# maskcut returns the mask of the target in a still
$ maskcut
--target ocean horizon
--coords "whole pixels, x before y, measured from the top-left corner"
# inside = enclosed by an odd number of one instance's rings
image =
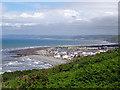
[[[2,49],[13,49],[17,48],[15,49],[20,48],[29,48],[31,47],[35,48],[33,47],[46,46],[77,46],[92,45],[96,45],[109,44],[113,44],[106,41],[104,41],[100,40],[102,41],[98,40],[55,40],[41,39],[26,39],[20,38],[22,39],[18,38],[20,39],[7,38],[3,38],[2,41]]]

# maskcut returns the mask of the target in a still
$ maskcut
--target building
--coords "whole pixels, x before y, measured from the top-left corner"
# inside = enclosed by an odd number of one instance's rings
[[[58,55],[53,56],[56,58],[60,58],[62,57],[58,54]]]
[[[67,55],[63,55],[62,58],[64,59],[68,59],[69,56]]]

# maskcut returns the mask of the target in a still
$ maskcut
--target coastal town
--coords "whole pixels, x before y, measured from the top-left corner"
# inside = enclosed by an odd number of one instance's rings
[[[108,46],[100,47],[87,47],[83,46],[85,47],[73,46],[65,46],[63,47],[52,47],[45,50],[41,50],[41,51],[40,55],[44,56],[53,57],[57,59],[68,60],[74,60],[75,57],[82,57],[96,55],[97,53],[106,52],[108,51],[109,53],[109,50],[114,50],[112,49],[119,48],[114,46],[115,47],[106,47]]]
[[[49,65],[55,66],[66,63],[66,62],[70,62],[76,60],[76,57],[82,57],[95,55],[99,53],[106,52],[111,53],[110,49],[111,50],[113,50],[120,47],[119,46],[118,44],[114,45],[104,45],[88,46],[57,46],[51,47],[53,46],[49,47],[40,47],[36,48],[22,49],[18,50],[10,51],[7,53],[12,53],[12,56],[9,57],[16,58],[20,58],[34,60],[32,61],[36,60],[46,63],[51,64]]]

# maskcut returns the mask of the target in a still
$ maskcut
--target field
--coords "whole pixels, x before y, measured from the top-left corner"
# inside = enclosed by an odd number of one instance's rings
[[[120,55],[119,57],[120,50],[118,49],[114,50],[112,50],[109,52],[101,53],[94,56],[81,57],[77,57],[76,60],[66,64],[62,64],[54,67],[53,68],[37,70],[30,70],[11,72],[7,72],[2,75],[2,79],[3,83],[2,84],[3,88],[120,88],[120,77],[118,73],[120,72],[120,69],[118,61],[120,60]]]

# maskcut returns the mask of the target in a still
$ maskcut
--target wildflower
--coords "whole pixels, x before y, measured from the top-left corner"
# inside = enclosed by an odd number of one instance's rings
[[[108,54],[110,54],[110,50],[108,50]]]

